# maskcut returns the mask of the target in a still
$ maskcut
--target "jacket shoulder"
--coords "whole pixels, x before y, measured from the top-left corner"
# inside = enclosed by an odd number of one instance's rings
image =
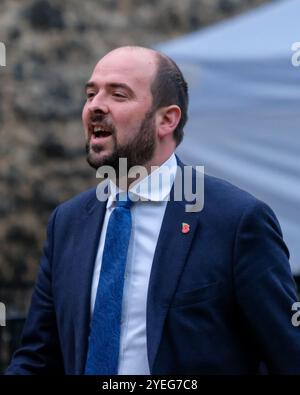
[[[96,190],[96,186],[89,189],[78,194],[62,203],[56,207],[55,211],[59,216],[63,216],[65,218],[75,217],[79,215],[84,211],[89,210],[89,207],[93,206],[97,201]]]
[[[85,207],[90,201],[96,199],[96,187],[92,187],[87,190],[80,193],[67,200],[59,205],[60,208],[65,210],[68,209],[72,209],[81,207]]]
[[[250,193],[236,186],[225,180],[214,177],[209,175],[205,175],[204,198],[204,210],[213,217],[222,218],[231,223],[240,221],[242,217],[250,216],[259,222],[265,217],[276,222],[276,226],[280,229],[280,227],[276,215],[270,206]]]
[[[208,201],[212,201],[216,203],[224,203],[229,204],[233,207],[237,207],[247,205],[254,205],[262,203],[259,199],[250,193],[227,181],[210,175],[205,175],[205,196]]]

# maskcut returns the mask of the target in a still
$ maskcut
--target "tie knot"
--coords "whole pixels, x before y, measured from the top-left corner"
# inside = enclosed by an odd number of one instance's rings
[[[130,198],[128,193],[124,192],[116,195],[116,207],[121,207],[125,208],[130,209],[131,205],[132,207],[133,202]]]

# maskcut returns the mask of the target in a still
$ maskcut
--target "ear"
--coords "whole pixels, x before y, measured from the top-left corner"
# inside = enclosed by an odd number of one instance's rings
[[[169,135],[173,134],[173,132],[176,128],[180,120],[181,116],[181,112],[180,108],[176,105],[171,105],[167,107],[163,107],[157,110],[156,123],[157,127],[158,135],[159,138],[163,138]]]

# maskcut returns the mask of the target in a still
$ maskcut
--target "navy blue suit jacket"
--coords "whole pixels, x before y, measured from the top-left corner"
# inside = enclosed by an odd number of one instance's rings
[[[300,330],[291,323],[292,305],[297,299],[288,259],[288,251],[283,241],[280,227],[274,214],[268,206],[247,193],[220,179],[205,176],[205,198],[203,211],[194,213],[185,211],[186,202],[168,201],[153,261],[148,291],[147,308],[147,342],[149,366],[152,374],[249,374],[258,372],[260,362],[264,361],[270,373],[300,373]],[[6,374],[83,374],[87,354],[90,314],[90,296],[93,271],[106,205],[96,199],[95,189],[91,189],[62,204],[55,209],[49,221],[46,241],[30,309],[23,333],[22,346],[15,354]],[[183,234],[181,230],[182,222],[190,224],[190,232]]]

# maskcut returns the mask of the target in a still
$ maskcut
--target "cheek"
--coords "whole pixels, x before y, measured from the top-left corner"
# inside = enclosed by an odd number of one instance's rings
[[[118,124],[119,128],[122,129],[124,134],[130,134],[139,128],[143,120],[144,114],[137,111],[133,111],[129,112],[129,111],[123,113],[119,115],[118,119],[116,119],[116,124]]]
[[[87,117],[87,111],[88,113],[86,106],[86,104],[85,104],[82,110],[82,119],[83,125],[86,121]]]
[[[111,107],[111,115],[112,121],[117,131],[117,136],[118,142],[122,143],[127,141],[136,135],[139,131],[140,127],[149,108],[147,106],[143,106],[134,104],[125,107],[116,109]]]
[[[84,106],[82,112],[82,122],[84,130],[86,137],[87,137],[88,132],[88,128],[87,124],[88,120],[88,111],[86,107],[87,106]]]

